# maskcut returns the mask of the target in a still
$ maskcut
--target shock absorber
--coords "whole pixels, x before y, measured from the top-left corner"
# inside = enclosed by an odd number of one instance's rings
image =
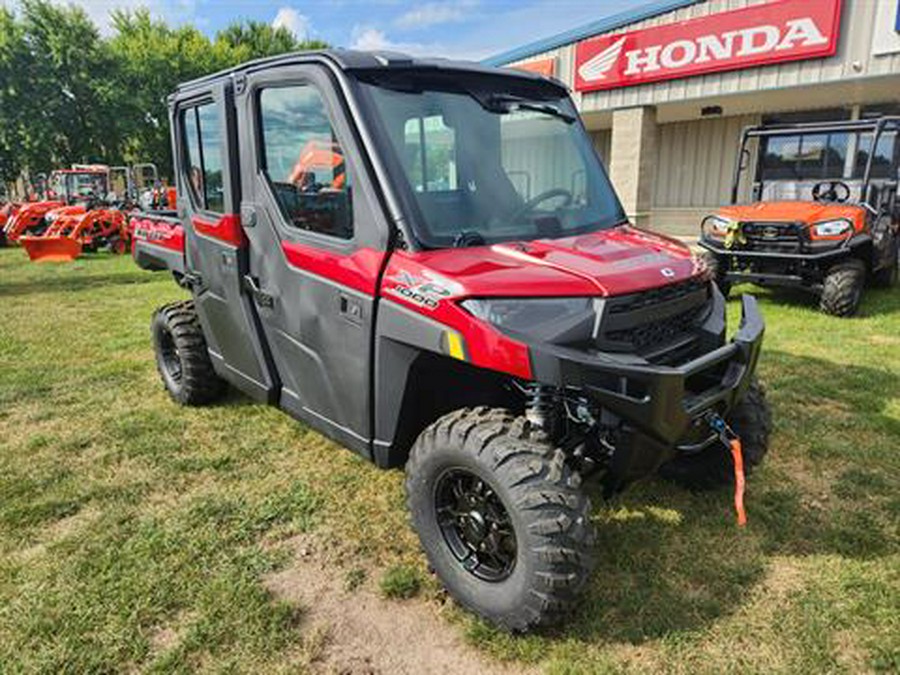
[[[525,411],[525,417],[532,424],[550,432],[555,405],[555,393],[552,387],[534,382],[526,384],[525,391],[526,400]]]

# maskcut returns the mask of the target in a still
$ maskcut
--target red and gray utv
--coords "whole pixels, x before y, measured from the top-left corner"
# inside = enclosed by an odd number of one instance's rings
[[[143,214],[133,222],[133,255],[142,267],[171,271],[193,298],[160,308],[151,321],[158,368],[171,398],[191,406],[213,401],[229,383],[254,399],[275,405],[382,467],[406,466],[409,509],[428,561],[451,594],[464,606],[506,629],[524,630],[553,621],[577,604],[593,561],[591,511],[580,477],[597,473],[608,494],[655,472],[695,489],[743,481],[732,465],[757,465],[767,448],[771,416],[754,374],[765,328],[753,298],[743,297],[743,319],[732,340],[726,341],[725,300],[684,244],[631,227],[562,83],[528,73],[392,54],[338,51],[297,54],[259,61],[185,84],[170,99],[179,211],[168,218]]]

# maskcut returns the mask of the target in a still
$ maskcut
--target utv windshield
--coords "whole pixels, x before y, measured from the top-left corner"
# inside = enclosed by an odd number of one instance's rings
[[[874,129],[861,131],[841,130],[807,133],[765,133],[750,139],[742,164],[740,191],[746,196],[748,189],[752,187],[752,196],[756,201],[811,200],[816,185],[826,181],[840,181],[848,187],[849,195],[845,201],[858,202],[864,200],[863,189],[867,168],[871,160],[869,180],[897,179],[897,155],[900,150],[896,127],[888,126],[877,137]],[[755,180],[748,166],[748,158],[753,154],[757,156]]]
[[[418,240],[428,248],[487,244],[511,240],[564,237],[614,226],[625,221],[625,215],[586,133],[578,121],[569,99],[550,87],[517,87],[513,90],[498,89],[497,83],[513,78],[493,78],[489,86],[480,82],[481,90],[444,82],[426,82],[407,76],[404,80],[363,85],[373,101],[396,165],[414,204],[413,225]]]

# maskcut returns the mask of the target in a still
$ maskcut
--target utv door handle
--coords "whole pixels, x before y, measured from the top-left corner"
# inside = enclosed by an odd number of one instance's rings
[[[356,324],[361,324],[363,319],[362,304],[358,301],[345,294],[341,293],[339,297],[339,308],[340,314],[348,320]]]
[[[243,277],[244,287],[253,297],[260,306],[266,308],[272,308],[274,305],[274,297],[260,288],[257,280],[249,274]]]

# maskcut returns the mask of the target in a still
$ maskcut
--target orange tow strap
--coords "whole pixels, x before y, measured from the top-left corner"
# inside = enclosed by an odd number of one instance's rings
[[[732,438],[729,443],[733,460],[735,484],[734,500],[734,504],[737,516],[737,525],[741,527],[746,526],[747,520],[744,504],[745,476],[744,472],[741,442],[739,438]]]

